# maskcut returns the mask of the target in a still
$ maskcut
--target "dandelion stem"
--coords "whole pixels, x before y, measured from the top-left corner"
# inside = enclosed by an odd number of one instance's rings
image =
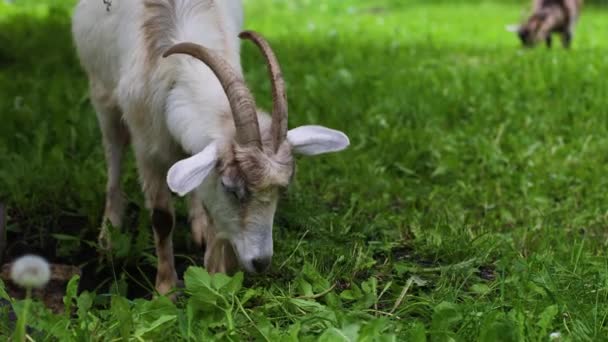
[[[15,333],[15,341],[24,342],[26,339],[26,332],[27,318],[30,306],[31,298],[31,294],[32,292],[31,287],[26,287],[26,297],[24,302],[24,306],[20,316],[18,319],[17,325]]]

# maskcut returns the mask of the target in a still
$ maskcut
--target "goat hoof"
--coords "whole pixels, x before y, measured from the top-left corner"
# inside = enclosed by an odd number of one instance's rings
[[[171,300],[172,302],[176,302],[177,298],[183,294],[183,288],[178,285],[174,286],[156,286],[157,297],[158,296],[165,296]]]
[[[171,292],[175,290],[179,281],[177,277],[177,274],[173,273],[172,275],[158,276],[157,274],[156,284],[155,288],[158,294],[163,295],[169,295],[169,297],[174,297],[174,292],[172,295]]]

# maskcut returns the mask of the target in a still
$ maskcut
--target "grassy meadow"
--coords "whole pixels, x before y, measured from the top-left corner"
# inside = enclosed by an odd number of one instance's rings
[[[127,224],[123,232],[114,232],[114,255],[99,258],[95,242],[104,204],[105,168],[99,130],[88,96],[86,79],[75,56],[70,34],[71,0],[17,0],[12,3],[0,2],[0,200],[8,205],[8,242],[4,261],[27,252],[41,254],[53,262],[78,265],[84,270],[81,279],[71,281],[64,299],[66,312],[54,315],[36,300],[29,315],[30,337],[37,341],[201,340],[326,341],[608,341],[608,8],[586,6],[570,52],[561,48],[522,50],[515,35],[505,31],[505,26],[519,21],[528,1],[312,0],[246,0],[246,27],[265,34],[276,50],[288,85],[291,127],[313,122],[346,131],[352,147],[339,154],[299,159],[295,181],[282,199],[275,221],[275,255],[269,275],[210,276],[200,267],[202,254],[190,242],[185,203],[179,202],[175,241],[177,262],[186,287],[176,303],[153,296],[155,260],[151,228],[131,155],[123,180],[129,203]],[[248,42],[241,53],[246,77],[260,105],[270,109],[270,88],[261,56]],[[24,301],[8,298],[0,284],[0,293],[11,305],[0,305],[0,339],[11,337],[15,324],[12,312],[23,313]]]

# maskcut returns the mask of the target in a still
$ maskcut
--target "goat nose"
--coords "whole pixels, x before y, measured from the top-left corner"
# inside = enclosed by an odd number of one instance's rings
[[[262,257],[260,258],[256,258],[252,260],[252,263],[256,272],[261,273],[267,270],[271,263],[271,257]]]

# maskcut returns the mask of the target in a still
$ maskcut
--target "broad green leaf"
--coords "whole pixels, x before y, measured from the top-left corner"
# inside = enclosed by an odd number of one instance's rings
[[[112,295],[127,297],[128,287],[128,281],[127,283],[126,275],[124,273],[116,280],[111,282],[110,291],[108,292]]]
[[[322,292],[326,290],[331,286],[328,280],[319,273],[313,265],[309,263],[305,263],[301,273],[304,278],[311,284],[314,292],[317,293]]]
[[[408,336],[407,340],[413,342],[426,342],[427,340],[427,333],[426,328],[424,324],[418,321],[417,320],[407,332],[407,336]]]
[[[491,288],[487,285],[482,283],[478,283],[471,286],[471,291],[480,295],[484,295],[487,294],[491,292]]]
[[[286,336],[282,335],[280,330],[275,327],[267,317],[262,314],[258,314],[260,315],[256,315],[255,320],[256,324],[253,333],[253,335],[257,337],[257,340],[264,341],[287,341]]]
[[[322,298],[327,306],[336,309],[340,310],[341,307],[342,309],[342,302],[339,296],[335,292],[331,292],[326,295]]]
[[[241,305],[245,305],[248,301],[257,296],[260,296],[262,293],[263,292],[259,289],[254,288],[250,288],[246,290],[245,293],[240,300],[241,304]]]
[[[145,326],[138,327],[134,334],[136,337],[141,338],[146,334],[154,331],[169,322],[171,322],[177,319],[177,315],[162,315],[157,319],[150,324]]]
[[[290,303],[300,309],[306,312],[312,312],[321,311],[325,310],[325,306],[315,301],[311,300],[299,299],[293,298],[289,300]]]
[[[510,320],[514,322],[514,325],[517,329],[516,333],[522,340],[525,336],[526,322],[526,318],[524,313],[519,310],[514,310],[510,312],[509,312],[508,316]]]
[[[481,330],[478,341],[481,342],[487,342],[502,341],[509,342],[511,341],[516,342],[522,340],[524,336],[518,336],[518,330],[515,323],[511,320],[503,313],[494,313],[487,315],[487,316],[482,323]]]
[[[361,289],[366,293],[370,293],[375,295],[377,292],[377,286],[378,282],[376,278],[375,277],[371,277],[366,281],[362,283]]]
[[[366,281],[362,283],[361,288],[364,294],[357,302],[356,307],[360,308],[365,309],[372,307],[376,303],[377,299],[377,279],[374,277],[372,277]]]
[[[198,289],[200,287],[208,288],[211,287],[211,277],[207,271],[200,267],[194,267],[190,266],[185,272],[184,277],[185,285],[186,289],[190,291]]]
[[[393,264],[393,267],[398,276],[402,276],[404,274],[412,271],[413,267],[410,265],[406,263],[402,262],[397,262]]]
[[[229,282],[225,285],[223,289],[225,293],[233,295],[236,295],[237,293],[242,287],[243,282],[244,278],[244,274],[242,272],[238,272],[232,276]]]
[[[296,280],[298,282],[297,283],[300,295],[309,297],[314,295],[314,293],[312,289],[312,285],[307,281],[300,277]]]
[[[559,312],[559,310],[557,305],[552,305],[545,308],[545,309],[540,315],[539,320],[537,324],[540,327],[543,334],[547,333],[551,327],[553,321]]]
[[[133,321],[132,314],[128,300],[126,298],[119,296],[112,296],[111,303],[111,308],[112,316],[118,324],[121,336],[124,340],[128,340],[128,338],[133,328]]]
[[[297,321],[289,327],[288,332],[289,340],[293,342],[295,342],[299,341],[299,335],[302,328],[300,321]]]
[[[74,275],[67,284],[65,296],[63,298],[64,307],[66,316],[69,317],[71,316],[71,312],[73,300],[76,299],[79,284],[80,276],[78,275]]]
[[[193,323],[195,318],[196,312],[197,311],[195,307],[194,302],[190,301],[189,300],[186,306],[187,329],[187,336],[189,339],[191,335],[192,337],[193,329]]]
[[[433,340],[447,340],[447,337],[453,335],[451,329],[454,325],[462,320],[462,315],[459,308],[457,304],[449,302],[443,302],[435,307],[431,325],[433,333]]]
[[[363,297],[365,295],[364,294],[361,290],[355,283],[351,284],[350,289],[342,291],[340,294],[340,298],[347,300],[357,300]]]
[[[211,276],[211,283],[213,288],[219,291],[220,290],[225,286],[230,283],[231,279],[228,275],[221,273],[217,273],[209,276]]]
[[[394,328],[390,321],[385,318],[379,318],[369,321],[367,324],[363,325],[359,331],[359,336],[358,341],[363,342],[373,341],[377,341],[380,339],[383,341],[394,341],[396,337],[390,333],[390,328]]]
[[[93,296],[88,291],[84,291],[77,299],[77,308],[78,308],[77,312],[79,319],[84,320],[86,317],[93,304]]]
[[[223,297],[212,285],[212,279],[207,271],[199,267],[189,267],[184,276],[185,283],[187,292],[191,294],[192,298],[210,305],[216,305]]]
[[[340,341],[349,342],[354,342],[358,341],[358,331],[360,327],[357,325],[349,325],[342,329],[332,328],[334,327],[328,329],[319,337],[318,342],[336,342]]]

